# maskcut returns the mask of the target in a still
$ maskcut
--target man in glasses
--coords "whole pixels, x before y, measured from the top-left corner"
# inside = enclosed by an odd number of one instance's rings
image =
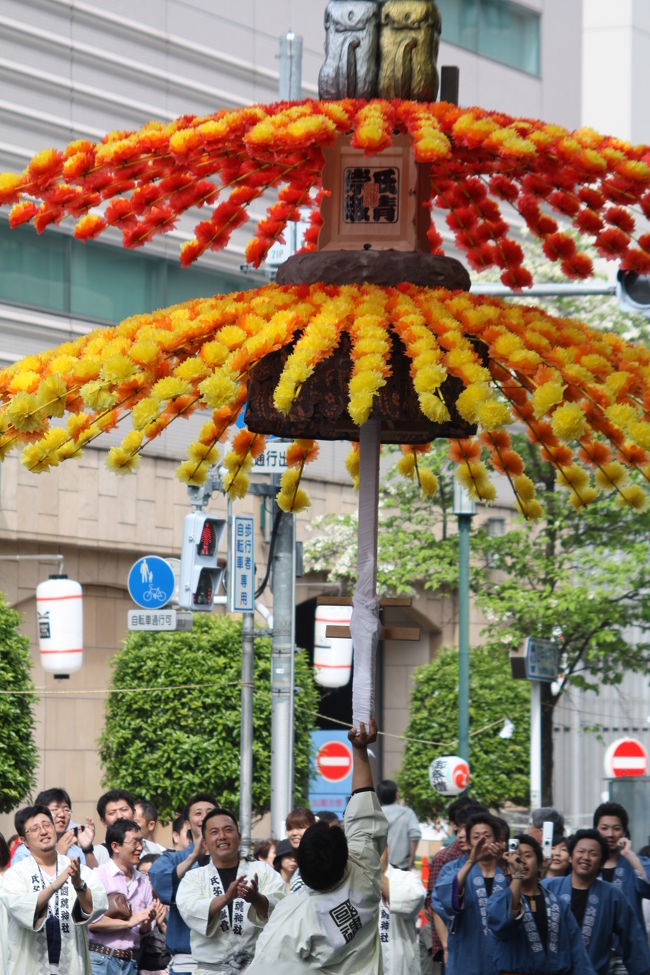
[[[71,802],[70,797],[66,790],[61,788],[52,788],[40,792],[34,801],[34,805],[47,807],[51,814],[57,834],[57,851],[71,859],[76,858],[80,860],[82,865],[93,867],[97,866],[97,862],[94,856],[93,843],[95,832],[95,826],[92,819],[86,819],[84,824],[78,825],[71,820]],[[25,846],[18,846],[11,864],[15,864],[30,855]]]
[[[111,860],[94,871],[104,886],[109,897],[109,912],[90,926],[90,957],[93,975],[137,975],[138,967],[137,958],[141,935],[149,933],[155,913],[152,890],[148,877],[137,869],[142,852],[143,840],[141,831],[137,821],[121,818],[108,827],[105,842],[111,853]]]
[[[85,975],[88,971],[88,938],[86,926],[107,908],[107,899],[105,890],[93,871],[81,864],[78,858],[71,858],[57,851],[57,833],[49,808],[43,804],[22,809],[16,816],[16,826],[29,852],[28,856],[5,873],[0,891],[0,899],[8,914],[8,932],[5,963],[8,975],[24,975],[28,973],[65,973],[69,975]]]

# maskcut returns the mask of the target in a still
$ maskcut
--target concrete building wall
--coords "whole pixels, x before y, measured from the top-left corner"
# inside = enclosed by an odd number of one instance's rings
[[[650,8],[644,0],[617,0],[616,4],[602,0],[583,0],[584,18],[584,50],[582,80],[582,116],[583,124],[632,142],[646,144],[650,141],[650,108],[646,94],[650,88]]]

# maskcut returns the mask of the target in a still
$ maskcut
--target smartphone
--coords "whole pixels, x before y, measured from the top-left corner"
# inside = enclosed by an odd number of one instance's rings
[[[79,828],[80,827],[76,826],[74,828],[73,826],[73,831],[75,838],[78,838]]]
[[[550,860],[552,853],[553,843],[554,823],[551,821],[543,821],[542,838],[543,859]]]
[[[513,838],[508,841],[508,849],[509,853],[518,853],[520,846],[519,839]]]

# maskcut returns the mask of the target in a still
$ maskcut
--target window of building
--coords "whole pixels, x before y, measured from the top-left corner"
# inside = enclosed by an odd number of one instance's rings
[[[532,75],[540,76],[540,25],[541,17],[539,13],[509,0],[437,0],[442,17],[442,36],[443,40]]]
[[[140,253],[127,253],[118,247],[95,242],[85,244],[69,236],[50,232],[38,237],[32,227],[20,227],[11,231],[6,221],[0,221],[0,300],[35,308],[77,316],[100,323],[115,324],[130,315],[142,313],[194,298],[247,289],[252,283],[244,277],[202,267],[181,268],[178,262]]]

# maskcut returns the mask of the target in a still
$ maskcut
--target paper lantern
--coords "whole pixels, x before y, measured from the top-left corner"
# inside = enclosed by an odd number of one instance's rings
[[[327,625],[349,626],[352,612],[352,605],[318,605],[316,609],[314,633],[314,676],[316,683],[323,687],[336,688],[345,686],[350,681],[353,649],[351,638],[326,637]]]
[[[40,659],[43,669],[59,678],[63,678],[80,669],[83,655],[83,627],[82,586],[77,582],[69,579],[65,576],[53,576],[37,585],[36,599],[39,634]]]
[[[432,761],[429,768],[429,778],[432,788],[443,795],[452,796],[460,794],[467,789],[470,778],[469,764],[459,756],[443,756]]]

